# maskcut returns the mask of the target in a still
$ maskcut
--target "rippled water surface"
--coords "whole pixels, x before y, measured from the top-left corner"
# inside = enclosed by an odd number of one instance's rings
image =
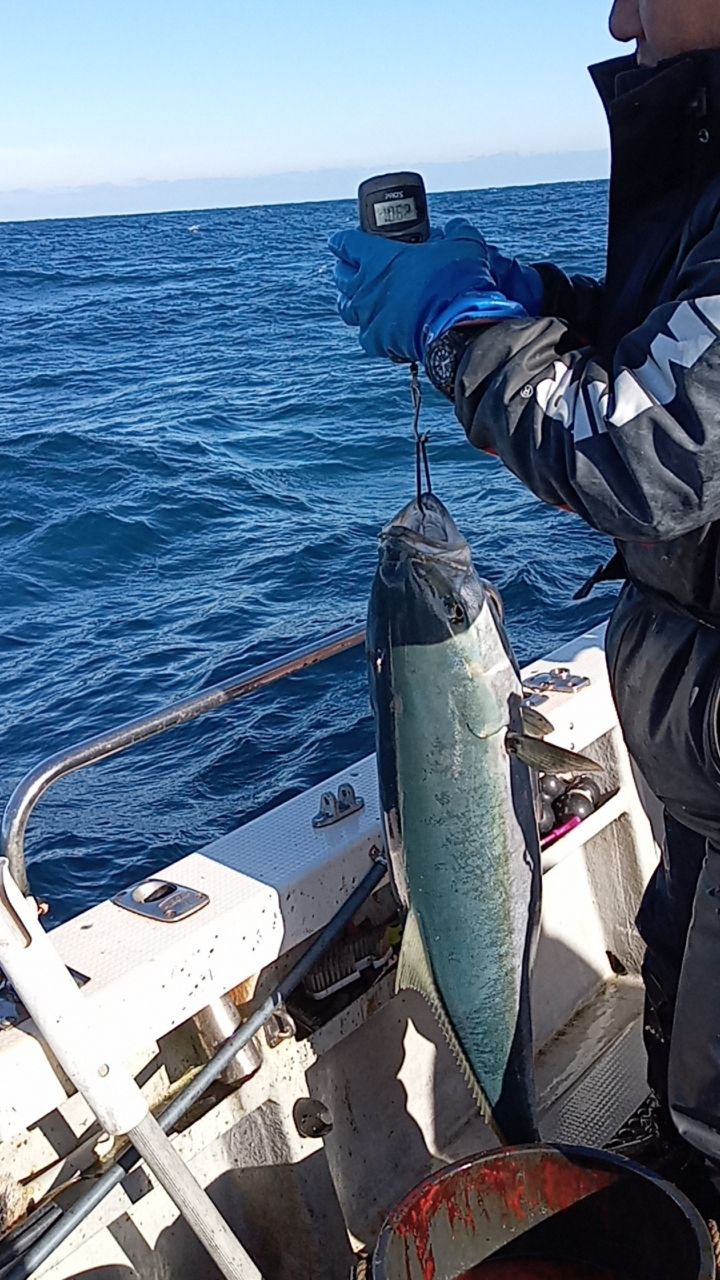
[[[327,235],[356,218],[349,202],[0,225],[0,437],[2,445],[0,680],[0,798],[3,804],[22,774],[44,756],[364,617],[379,527],[412,495],[414,478],[406,372],[366,358],[335,314]],[[360,650],[64,781],[40,803],[27,834],[34,888],[50,897],[58,921],[320,780],[371,749],[372,733]],[[608,590],[576,605],[571,593],[606,553],[604,541],[577,520],[543,507],[495,462],[470,448],[448,405],[430,389],[424,398],[435,486],[472,542],[479,569],[503,589],[512,641],[521,662],[595,623],[609,612]],[[430,200],[435,221],[464,213],[502,245],[532,259],[550,256],[569,269],[601,272],[605,239],[604,182],[440,195]]]

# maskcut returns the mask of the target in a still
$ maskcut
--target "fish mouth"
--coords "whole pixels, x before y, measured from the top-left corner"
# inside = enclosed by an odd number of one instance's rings
[[[444,504],[431,493],[408,503],[382,530],[379,536],[380,549],[377,581],[394,594],[395,623],[398,635],[402,633],[405,643],[426,645],[443,642],[470,629],[487,605],[501,626],[503,613],[499,592],[476,574],[470,546]]]
[[[391,543],[401,543],[415,555],[435,558],[441,556],[461,569],[466,568],[472,559],[468,543],[445,506],[435,495],[427,494],[408,503],[382,530],[379,537],[381,547]]]

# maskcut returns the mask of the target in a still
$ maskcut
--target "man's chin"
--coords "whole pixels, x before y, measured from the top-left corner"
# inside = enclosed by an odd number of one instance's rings
[[[638,40],[637,45],[636,57],[638,66],[645,68],[652,68],[658,65],[658,58],[646,40]]]

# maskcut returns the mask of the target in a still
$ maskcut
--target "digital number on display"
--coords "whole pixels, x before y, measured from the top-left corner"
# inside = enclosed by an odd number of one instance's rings
[[[394,225],[415,220],[417,216],[417,208],[415,199],[411,197],[400,201],[394,201],[375,203],[373,207],[376,223],[378,227]]]

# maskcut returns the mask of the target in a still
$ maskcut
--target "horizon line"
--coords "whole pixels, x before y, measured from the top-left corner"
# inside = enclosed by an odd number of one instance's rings
[[[537,152],[498,152],[461,161],[434,161],[416,166],[427,175],[426,185],[429,194],[449,194],[455,192],[537,187],[601,181],[607,181],[608,153],[606,149]],[[141,179],[126,183],[103,182],[82,184],[71,187],[28,188],[16,187],[0,192],[0,205],[4,199],[55,200],[102,193],[106,196],[154,191],[157,199],[164,192],[198,185],[212,187],[224,184],[251,185],[324,178],[329,181],[347,179],[351,186],[357,185],[358,175],[365,175],[373,167],[356,165],[312,170],[285,170],[270,174],[235,176],[218,176],[210,178]],[[7,225],[41,221],[65,221],[90,218],[160,216],[164,214],[207,212],[236,208],[259,208],[273,206],[333,203],[356,199],[354,194],[342,195],[289,194],[276,196],[270,192],[259,198],[249,191],[246,200],[240,192],[231,203],[195,203],[171,208],[118,210],[102,212],[30,213],[6,216],[0,211],[0,223]],[[495,180],[478,178],[467,186],[462,185],[462,171],[497,163],[568,162],[580,158],[586,163],[596,163],[606,169],[605,174],[538,178],[523,182],[520,177],[500,176]],[[437,174],[433,182],[433,171],[458,170],[457,174]]]

